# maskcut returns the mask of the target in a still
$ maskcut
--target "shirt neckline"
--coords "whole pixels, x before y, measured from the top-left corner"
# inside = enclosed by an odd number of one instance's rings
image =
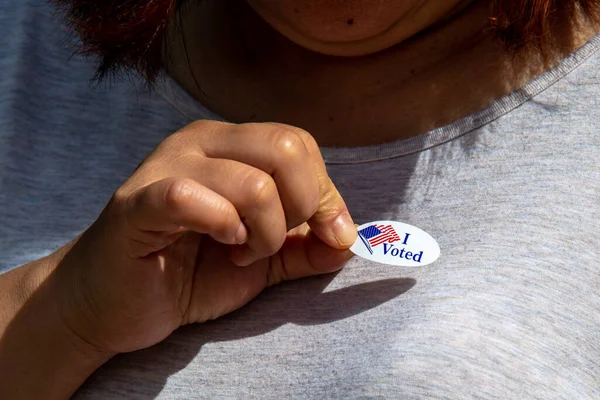
[[[413,137],[371,146],[347,147],[320,147],[324,160],[328,164],[349,164],[381,161],[423,151],[448,142],[484,126],[513,110],[548,88],[570,73],[591,56],[600,48],[600,35],[597,35],[554,67],[512,92],[494,101],[482,110],[473,113],[454,122],[431,130]],[[219,121],[227,121],[196,100],[172,78],[164,73],[160,78],[156,90],[175,108],[185,117],[191,121],[199,119],[207,119]]]

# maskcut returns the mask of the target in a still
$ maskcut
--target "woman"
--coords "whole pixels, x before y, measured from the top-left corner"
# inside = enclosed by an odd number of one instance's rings
[[[355,0],[343,2],[295,0],[107,2],[57,1],[87,54],[99,56],[97,77],[122,69],[134,71],[133,84],[151,83],[151,91],[136,91],[129,81],[111,81],[104,87],[88,88],[94,64],[70,53],[63,26],[41,0],[2,0],[1,26],[0,169],[0,390],[0,398],[116,398],[270,398],[445,397],[598,398],[600,373],[599,172],[600,146],[597,65],[599,3],[592,1],[479,1]],[[442,252],[435,263],[413,269],[350,256],[359,224],[382,220],[401,221],[420,228],[437,240]],[[266,288],[286,280],[329,274],[276,287],[235,313]]]

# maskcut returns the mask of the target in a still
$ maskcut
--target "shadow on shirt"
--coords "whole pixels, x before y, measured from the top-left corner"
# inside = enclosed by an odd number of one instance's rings
[[[410,290],[417,282],[413,279],[388,279],[359,284],[335,290],[323,292],[337,274],[330,274],[286,283],[266,290],[254,300],[240,310],[213,321],[187,326],[179,329],[164,341],[148,349],[115,357],[101,368],[80,388],[75,397],[109,398],[116,393],[127,398],[146,399],[156,398],[162,390],[168,378],[184,368],[198,356],[202,362],[201,348],[208,343],[238,340],[264,334],[288,324],[309,325],[327,324],[351,317],[378,306]]]
[[[213,321],[181,328],[164,341],[148,349],[115,357],[92,375],[76,394],[74,398],[110,398],[151,399],[157,397],[165,387],[168,379],[192,363],[194,368],[211,369],[209,363],[216,361],[208,356],[203,360],[202,348],[204,344],[239,340],[262,335],[288,324],[307,326],[332,323],[352,317],[390,301],[411,289],[417,282],[412,278],[389,279],[366,282],[334,290],[325,291],[337,274],[330,274],[282,284],[266,290],[249,304],[237,311]],[[411,215],[411,207],[423,208],[423,199],[412,199],[407,189],[421,155],[413,154],[379,163],[377,171],[362,164],[354,165],[328,165],[328,172],[344,199],[356,223],[393,218],[402,215]],[[435,167],[430,165],[426,175],[435,176]],[[202,396],[202,383],[193,383],[198,386],[198,395]]]

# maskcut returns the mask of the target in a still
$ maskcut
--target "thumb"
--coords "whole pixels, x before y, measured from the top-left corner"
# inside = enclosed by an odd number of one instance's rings
[[[314,234],[329,246],[338,249],[348,249],[353,245],[357,238],[358,232],[355,224],[352,219],[345,203],[337,189],[331,180],[326,174],[319,177],[321,195],[318,208],[315,214],[307,221]]]
[[[272,256],[269,268],[267,285],[271,286],[287,280],[293,280],[310,276],[325,274],[337,271],[353,256],[352,252],[346,249],[335,249],[323,242],[306,223],[289,232],[284,244],[278,253]]]
[[[319,203],[316,213],[307,221],[314,234],[323,242],[329,246],[338,249],[348,249],[353,245],[357,238],[358,232],[345,203],[337,189],[328,174],[327,169],[318,145],[312,136],[307,132],[301,129],[296,129],[296,132],[303,141],[307,149],[318,176],[319,192]]]

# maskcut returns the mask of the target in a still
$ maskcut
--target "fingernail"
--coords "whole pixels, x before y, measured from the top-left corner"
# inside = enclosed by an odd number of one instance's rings
[[[248,232],[244,224],[242,223],[241,223],[236,233],[235,237],[237,244],[243,244],[247,241],[248,237]]]
[[[349,247],[353,245],[357,237],[357,230],[355,225],[353,221],[348,213],[344,213],[339,215],[335,221],[333,227],[333,232],[339,245],[342,247]]]

